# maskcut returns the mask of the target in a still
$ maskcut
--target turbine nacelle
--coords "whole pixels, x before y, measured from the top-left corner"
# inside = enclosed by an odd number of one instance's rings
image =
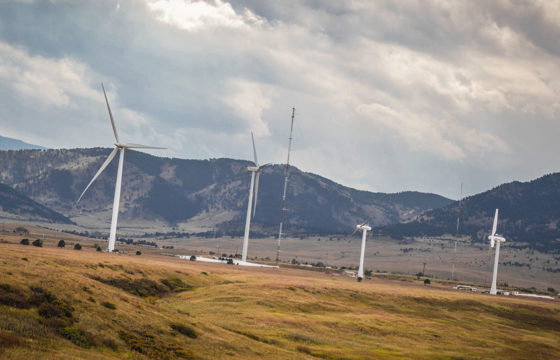
[[[362,230],[369,231],[371,230],[371,227],[367,225],[365,225],[359,224],[361,225],[356,225],[356,229],[358,230]]]
[[[488,236],[488,238],[490,240],[490,244],[491,248],[493,248],[497,242],[503,243],[506,241],[504,237],[497,235],[492,235]]]

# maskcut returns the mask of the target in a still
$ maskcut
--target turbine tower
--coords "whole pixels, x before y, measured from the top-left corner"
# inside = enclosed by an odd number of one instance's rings
[[[496,245],[495,259],[494,264],[493,275],[491,287],[490,294],[495,295],[497,294],[497,274],[499,257],[500,243],[505,242],[505,238],[497,234],[496,234],[498,219],[498,209],[496,209],[493,225],[492,232],[488,238],[490,241],[490,249]]]
[[[124,154],[125,150],[138,148],[147,149],[166,149],[164,148],[128,143],[121,144],[117,131],[110,107],[108,101],[103,84],[101,83],[110,119],[116,142],[113,150],[84,190],[77,201],[78,203],[92,184],[96,179],[110,163],[119,151],[119,159],[117,175],[114,198],[112,213],[112,217],[109,240],[107,251],[109,252],[113,252],[115,247],[117,223],[119,208],[122,179],[122,177]]]
[[[367,231],[371,230],[371,227],[367,225],[371,218],[370,218],[361,224],[356,226],[356,230],[352,233],[352,235],[356,233],[358,230],[362,230],[362,236],[361,251],[359,268],[357,277],[357,281],[360,282],[362,281],[364,274],[364,269],[363,271],[364,263],[365,250]]]
[[[253,200],[253,191],[254,193],[254,200],[253,211],[252,216],[254,217],[256,210],[258,195],[259,184],[260,174],[262,170],[267,164],[259,166],[257,156],[253,134],[251,131],[253,149],[254,155],[254,166],[247,167],[247,170],[251,172],[251,179],[250,188],[247,211],[245,228],[243,244],[242,255],[242,261],[246,262],[247,255],[249,235],[251,218],[251,207]]]

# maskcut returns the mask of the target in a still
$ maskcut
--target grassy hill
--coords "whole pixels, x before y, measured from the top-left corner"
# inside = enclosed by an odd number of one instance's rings
[[[147,359],[185,358],[208,359],[471,359],[551,359],[560,357],[560,308],[557,301],[541,301],[450,291],[450,285],[433,283],[429,287],[405,275],[389,281],[378,277],[359,283],[336,272],[319,272],[294,269],[257,269],[180,260],[146,248],[122,248],[128,252],[120,255],[94,251],[92,245],[95,240],[75,237],[63,249],[55,247],[58,241],[54,233],[48,233],[43,248],[19,245],[17,235],[3,236],[0,249],[0,357],[8,359],[103,359],[124,358]],[[83,245],[82,251],[73,250],[72,244],[78,241]],[[142,255],[135,255],[135,249],[142,250]]]

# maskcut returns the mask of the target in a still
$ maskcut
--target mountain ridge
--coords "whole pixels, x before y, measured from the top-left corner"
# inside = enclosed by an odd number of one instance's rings
[[[0,151],[7,151],[11,150],[13,151],[30,149],[43,150],[47,148],[41,146],[28,143],[21,140],[7,137],[0,136]]]
[[[498,233],[505,235],[507,242],[528,246],[539,250],[550,251],[558,251],[560,247],[560,173],[552,173],[526,182],[515,181],[499,185],[487,191],[463,199],[461,207],[460,229],[459,234],[470,237],[472,241],[486,243],[492,225],[495,209],[499,209]],[[378,232],[397,238],[408,236],[431,236],[454,235],[456,231],[457,219],[459,212],[459,202],[457,201],[444,207],[428,211],[424,214],[406,223],[389,225],[382,228]]]
[[[159,220],[179,227],[199,219],[208,230],[221,224],[229,228],[244,223],[250,177],[246,169],[253,162],[225,158],[204,160],[196,160],[158,157],[135,151],[127,151],[125,155],[120,219]],[[0,152],[0,160],[5,166],[0,172],[0,180],[12,186],[33,199],[74,219],[86,216],[93,216],[109,209],[112,204],[117,163],[113,161],[91,187],[78,204],[74,202],[96,172],[111,150],[107,148],[73,149],[29,150],[17,152]],[[451,200],[438,195],[415,192],[406,192],[393,194],[375,193],[350,188],[336,183],[326,178],[291,167],[286,216],[286,226],[301,229],[321,229],[327,232],[345,232],[369,216],[373,217],[374,223],[382,225],[410,219],[428,209],[449,204]],[[271,165],[264,169],[261,176],[259,202],[254,220],[255,225],[276,227],[280,216],[280,206],[283,183],[284,165]]]

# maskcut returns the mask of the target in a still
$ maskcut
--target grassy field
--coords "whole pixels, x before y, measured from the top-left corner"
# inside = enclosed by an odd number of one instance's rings
[[[0,359],[104,359],[119,358],[142,359],[190,358],[197,359],[428,359],[560,359],[560,302],[494,296],[453,291],[448,284],[434,282],[429,287],[412,277],[401,276],[391,280],[375,276],[361,283],[334,272],[320,272],[289,268],[263,269],[187,261],[161,255],[159,250],[141,247],[142,255],[135,255],[135,247],[121,247],[128,252],[122,255],[95,251],[93,245],[97,240],[68,236],[66,248],[57,248],[58,233],[43,231],[44,247],[19,245],[20,235],[4,235],[0,244]],[[78,242],[84,247],[74,251],[72,244]]]

